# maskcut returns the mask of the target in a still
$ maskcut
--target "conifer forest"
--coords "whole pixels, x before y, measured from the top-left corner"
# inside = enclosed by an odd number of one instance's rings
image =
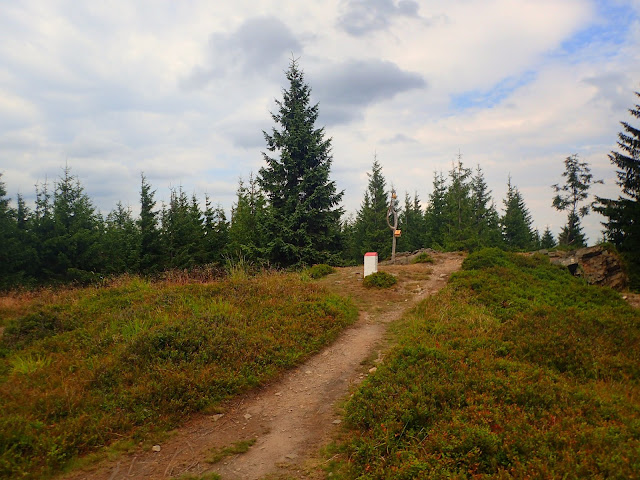
[[[128,273],[157,274],[166,270],[224,266],[225,262],[242,261],[258,267],[296,268],[321,263],[344,265],[361,263],[364,252],[377,251],[382,260],[391,255],[391,234],[386,219],[392,188],[384,173],[383,162],[374,156],[357,212],[345,212],[341,205],[343,193],[331,178],[332,154],[330,136],[317,124],[319,105],[311,102],[311,90],[297,61],[292,60],[286,73],[287,85],[272,114],[273,128],[265,134],[264,166],[238,182],[236,197],[229,215],[213,197],[199,198],[180,188],[171,190],[169,203],[158,204],[155,188],[141,171],[138,211],[119,203],[107,214],[100,213],[71,167],[65,166],[53,182],[46,181],[35,186],[36,202],[29,206],[21,195],[10,196],[11,185],[0,182],[0,289],[60,282],[91,282],[108,276]],[[562,181],[549,187],[549,204],[567,214],[567,224],[556,239],[548,227],[542,232],[533,228],[533,220],[515,180],[508,177],[506,198],[494,199],[486,183],[482,165],[466,165],[459,154],[448,172],[435,171],[428,196],[422,198],[415,192],[399,192],[395,201],[402,236],[398,240],[398,251],[413,251],[421,248],[474,251],[482,247],[497,247],[515,252],[557,247],[576,248],[586,245],[579,221],[593,209],[604,215],[603,238],[615,246],[627,260],[635,289],[640,285],[636,272],[640,270],[640,121],[640,104],[630,109],[631,122],[623,121],[617,149],[609,154],[621,190],[618,199],[590,198],[589,187],[599,181],[591,176],[589,166],[576,155],[567,155]]]

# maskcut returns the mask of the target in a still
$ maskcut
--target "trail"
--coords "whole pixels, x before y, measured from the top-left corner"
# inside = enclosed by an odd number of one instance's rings
[[[391,290],[371,291],[361,287],[362,267],[344,268],[322,280],[329,289],[353,296],[360,310],[360,319],[332,344],[297,368],[283,375],[278,381],[243,396],[228,404],[223,414],[195,416],[160,445],[160,451],[139,451],[67,476],[66,480],[95,479],[99,480],[176,478],[186,474],[196,476],[211,472],[220,474],[223,480],[248,480],[265,478],[288,478],[311,479],[322,478],[320,448],[330,440],[340,422],[337,406],[348,394],[383,358],[388,324],[421,299],[436,292],[445,285],[450,274],[460,268],[463,257],[456,253],[434,254],[435,264],[384,266],[380,269],[396,275],[399,281],[398,286]],[[255,440],[255,444],[245,453],[229,456],[215,464],[208,463],[212,450],[227,447],[244,440]]]

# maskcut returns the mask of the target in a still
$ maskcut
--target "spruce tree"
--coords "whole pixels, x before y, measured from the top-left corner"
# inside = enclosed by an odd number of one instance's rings
[[[6,197],[7,193],[5,185],[1,179],[2,175],[0,172],[0,272],[0,289],[9,287],[15,285],[18,269],[15,256],[20,251],[20,246],[18,237],[17,216],[16,212],[10,205],[10,199]]]
[[[311,264],[336,260],[341,247],[340,240],[340,218],[343,210],[338,206],[344,192],[336,192],[336,182],[329,180],[331,162],[331,139],[325,139],[324,128],[316,128],[315,123],[318,117],[318,104],[311,105],[311,88],[304,82],[304,75],[296,60],[292,58],[286,77],[289,82],[289,88],[283,91],[283,100],[276,100],[277,112],[271,115],[276,125],[269,134],[263,131],[268,148],[276,156],[263,155],[267,165],[259,170],[259,183],[266,195],[269,205],[269,213],[266,224],[268,236],[268,252],[272,261],[282,266]]]
[[[108,214],[105,220],[105,231],[102,241],[102,248],[105,258],[104,273],[110,274],[131,273],[136,273],[139,269],[140,247],[140,233],[133,216],[130,208],[125,208],[121,202],[118,202],[115,209]]]
[[[543,234],[542,239],[541,237],[540,247],[544,249],[548,249],[556,247],[557,245],[556,241],[548,225],[547,225]]]
[[[205,263],[221,263],[227,251],[229,239],[229,225],[224,210],[219,204],[214,208],[210,198],[207,194],[205,197],[205,205],[203,231],[204,239],[203,238],[204,258]]]
[[[475,175],[471,178],[471,196],[473,227],[473,235],[471,243],[474,247],[479,247],[500,246],[502,241],[499,223],[499,216],[497,212],[491,196],[491,192],[488,188],[482,170],[478,164]]]
[[[610,161],[617,169],[617,182],[623,193],[616,199],[597,198],[598,205],[595,209],[609,219],[604,223],[606,239],[614,244],[627,257],[631,286],[635,289],[640,289],[640,126],[633,126],[626,122],[621,122],[623,129],[619,134],[617,143],[620,151],[612,151],[609,156]],[[640,120],[640,104],[629,110],[634,119]],[[636,96],[640,97],[640,92],[635,92]]]
[[[240,178],[236,195],[237,199],[231,210],[231,220],[229,228],[229,241],[226,251],[228,255],[234,258],[241,257],[252,262],[260,262],[265,260],[265,250],[266,244],[265,240],[266,208],[266,200],[255,177],[251,174],[247,186]]]
[[[567,223],[560,234],[558,239],[560,245],[575,247],[582,247],[586,245],[586,241],[580,223],[580,219],[589,213],[590,207],[586,205],[579,208],[579,204],[588,198],[588,193],[591,183],[603,183],[600,181],[593,181],[593,177],[586,162],[580,162],[577,153],[566,158],[564,162],[565,166],[565,171],[561,174],[566,179],[564,185],[554,184],[552,187],[556,195],[553,199],[552,206],[559,211],[568,211],[568,218]]]
[[[56,252],[49,249],[49,240],[54,236],[54,227],[52,197],[47,179],[45,179],[44,183],[35,185],[36,191],[35,209],[32,219],[32,231],[34,236],[36,248],[36,256],[33,260],[37,265],[36,269],[37,273],[37,279],[41,281],[51,278],[55,270]]]
[[[200,258],[203,234],[201,213],[197,204],[197,198],[192,197],[191,202],[181,187],[177,190],[171,189],[169,205],[162,212],[162,233],[163,243],[166,253],[167,267],[172,268],[185,269],[193,267],[200,262]]]
[[[399,223],[402,227],[402,235],[398,240],[397,251],[414,251],[423,247],[425,234],[425,221],[420,202],[416,191],[412,199],[407,192],[405,196],[404,208],[400,214]]]
[[[391,232],[386,221],[386,216],[389,205],[386,189],[386,181],[382,173],[382,168],[375,156],[371,173],[367,173],[369,180],[361,207],[357,214],[354,228],[355,242],[357,246],[355,261],[362,262],[364,253],[371,251],[377,252],[380,259],[387,259],[391,254]]]
[[[504,243],[507,248],[513,250],[527,250],[532,248],[534,243],[534,234],[531,227],[532,223],[531,216],[519,191],[511,182],[510,176],[508,182],[508,189],[506,198],[504,199],[505,211],[504,215],[501,220]]]
[[[140,214],[137,223],[140,233],[140,249],[139,268],[141,273],[148,273],[160,271],[163,267],[163,262],[162,247],[158,222],[158,211],[155,210],[156,202],[154,198],[155,192],[147,181],[145,176],[141,173],[140,207],[141,205]]]
[[[447,250],[457,250],[469,247],[473,236],[472,228],[473,222],[473,215],[471,193],[471,170],[463,166],[460,154],[449,175],[449,184],[446,196],[445,216],[446,226],[444,236],[444,245]]]
[[[446,225],[446,215],[445,211],[447,203],[447,189],[445,177],[442,172],[434,172],[433,190],[429,197],[429,202],[425,212],[425,225],[426,229],[425,240],[425,246],[437,249],[444,248],[444,237]]]
[[[95,212],[95,208],[76,176],[71,175],[70,167],[65,167],[62,175],[56,183],[53,199],[53,231],[51,236],[45,241],[44,248],[49,259],[50,273],[54,279],[85,281],[91,279],[93,274],[103,270],[103,257],[100,251],[100,238],[103,228],[101,216]]]

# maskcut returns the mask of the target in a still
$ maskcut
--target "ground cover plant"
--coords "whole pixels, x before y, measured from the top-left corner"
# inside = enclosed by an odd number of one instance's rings
[[[416,256],[411,262],[412,264],[425,263],[434,263],[434,259],[426,252],[422,252]]]
[[[483,250],[468,257],[461,272],[454,275],[445,291],[422,302],[396,325],[399,343],[345,406],[347,434],[341,446],[343,461],[334,467],[334,478],[383,478],[387,479],[436,478],[638,478],[640,464],[640,313],[625,303],[615,291],[586,285],[543,257],[526,257],[495,250]]]
[[[35,300],[30,311],[14,315],[6,327],[0,342],[0,478],[44,478],[63,469],[79,456],[97,451],[117,441],[132,444],[175,426],[188,413],[214,408],[230,396],[268,380],[284,369],[293,366],[337,336],[341,329],[355,320],[358,312],[349,300],[327,293],[315,283],[302,282],[296,274],[266,274],[251,278],[232,278],[211,283],[174,284],[169,282],[153,283],[137,278],[128,278],[108,288],[85,288],[41,302]]]
[[[327,264],[317,264],[308,268],[304,271],[310,278],[314,279],[318,279],[333,273],[336,271],[335,268]]]
[[[366,276],[363,281],[363,286],[367,288],[389,288],[397,283],[396,277],[386,272],[379,271]]]

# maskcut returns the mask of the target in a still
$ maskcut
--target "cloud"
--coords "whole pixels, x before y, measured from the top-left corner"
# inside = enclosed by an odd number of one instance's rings
[[[412,0],[402,0],[395,2],[392,0],[347,0],[343,5],[343,13],[339,16],[337,24],[339,28],[353,36],[362,36],[374,31],[387,29],[391,24],[394,17],[399,17],[420,18],[418,12],[419,7],[418,3]]]
[[[302,45],[287,25],[277,18],[268,16],[249,18],[234,31],[228,34],[215,33],[210,36],[209,43],[209,57],[206,66],[199,65],[195,66],[190,74],[181,81],[181,86],[186,90],[203,88],[213,80],[235,70],[237,74],[252,74],[262,73],[276,66],[280,67],[283,63],[283,56],[294,54],[300,54],[302,50]]]
[[[387,145],[402,143],[417,143],[417,140],[406,135],[401,133],[398,133],[392,137],[388,138],[382,140],[381,143]]]
[[[375,59],[368,60],[350,60],[341,64],[329,66],[314,78],[315,86],[313,90],[321,104],[320,108],[323,121],[332,124],[348,123],[362,117],[362,111],[368,106],[375,103],[391,99],[398,94],[415,89],[423,89],[427,87],[427,83],[419,73],[410,72],[402,70],[394,63]]]

